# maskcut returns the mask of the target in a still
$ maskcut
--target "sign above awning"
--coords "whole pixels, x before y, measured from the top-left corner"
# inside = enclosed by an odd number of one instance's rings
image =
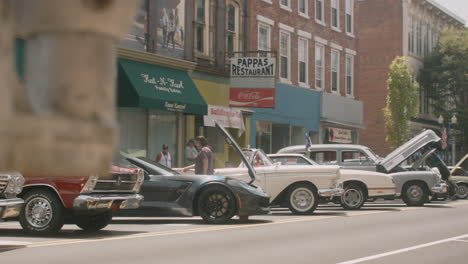
[[[192,80],[185,71],[149,64],[123,59],[118,59],[119,66],[118,73],[118,107],[139,107],[151,109],[156,109],[203,115],[207,114],[207,105]]]
[[[348,144],[352,143],[352,131],[348,129],[334,128],[328,128],[328,132],[329,142],[338,143],[343,143]]]
[[[234,128],[239,129],[239,132],[242,133],[245,131],[245,125],[243,119],[242,110],[238,109],[227,107],[211,105],[208,105],[208,114],[204,116],[204,126],[216,127],[215,126],[214,120],[220,124],[224,127]]]

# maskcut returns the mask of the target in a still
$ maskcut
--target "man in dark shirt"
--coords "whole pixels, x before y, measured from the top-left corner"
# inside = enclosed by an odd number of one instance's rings
[[[195,174],[204,175],[210,175],[214,174],[213,154],[205,137],[201,136],[200,136],[198,137],[197,137],[195,142],[197,146],[200,151],[195,159],[195,164],[184,168],[183,170],[184,172],[194,167],[195,169]]]

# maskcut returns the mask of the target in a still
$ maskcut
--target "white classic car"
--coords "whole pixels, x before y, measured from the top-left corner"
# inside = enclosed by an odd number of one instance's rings
[[[378,198],[394,198],[396,188],[391,176],[382,173],[359,170],[349,170],[341,169],[340,172],[344,188],[344,191],[340,198],[340,203],[344,209],[352,210],[359,209],[365,202],[368,198],[374,200]],[[267,155],[275,164],[280,163],[281,165],[290,166],[314,165],[318,167],[322,166],[301,154],[286,153],[284,154],[269,154]]]
[[[232,168],[215,169],[215,175],[219,175],[242,180],[260,187],[270,196],[270,205],[278,205],[288,207],[295,214],[310,214],[316,209],[320,197],[330,199],[337,196],[340,197],[343,191],[341,182],[339,166],[332,165],[328,166],[313,166],[309,165],[299,166],[283,166],[272,162],[263,151],[256,149],[248,149],[243,151],[249,163],[241,162],[238,167]],[[223,127],[216,123],[216,125],[224,134],[228,142],[235,142],[231,136]]]

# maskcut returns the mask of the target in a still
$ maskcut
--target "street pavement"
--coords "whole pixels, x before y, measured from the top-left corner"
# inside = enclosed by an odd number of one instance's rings
[[[102,231],[92,234],[81,231],[73,225],[66,225],[60,234],[48,237],[31,237],[24,234],[17,222],[0,223],[0,258],[3,263],[115,263],[275,263],[337,263],[341,264],[366,263],[468,263],[468,200],[461,200],[450,202],[434,202],[423,207],[407,207],[400,200],[370,203],[358,211],[346,211],[333,204],[321,205],[313,216],[295,216],[285,209],[274,209],[271,215],[251,217],[248,223],[241,223],[234,219],[230,225],[205,225],[200,218],[159,218],[149,217],[115,218],[112,224]]]

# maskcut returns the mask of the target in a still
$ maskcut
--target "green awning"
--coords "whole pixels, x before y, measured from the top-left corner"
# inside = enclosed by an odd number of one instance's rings
[[[149,64],[123,59],[118,59],[118,107],[139,107],[143,108],[182,112],[200,115],[207,115],[207,105],[200,93],[187,72],[180,70]]]

